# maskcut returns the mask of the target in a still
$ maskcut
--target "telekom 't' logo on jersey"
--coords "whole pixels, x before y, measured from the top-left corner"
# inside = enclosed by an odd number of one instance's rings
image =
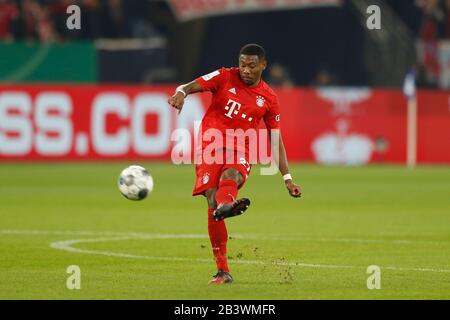
[[[226,116],[232,119],[233,118],[232,114],[237,115],[241,107],[241,104],[237,102],[230,99],[229,99],[226,106],[225,105],[225,110],[229,111],[226,113],[225,114]]]
[[[225,110],[229,111],[228,112],[224,114],[231,119],[233,119],[233,115],[237,115],[238,114],[241,107],[241,104],[231,99],[229,99],[225,107]],[[252,117],[247,117],[247,115],[242,113],[241,118],[251,122],[253,120]]]

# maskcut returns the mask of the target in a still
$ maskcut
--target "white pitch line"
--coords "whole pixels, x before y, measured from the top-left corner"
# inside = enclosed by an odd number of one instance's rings
[[[248,234],[244,235],[236,234],[231,238],[249,240],[289,241],[333,242],[352,243],[380,243],[403,244],[418,244],[449,245],[450,241],[442,240],[443,241],[423,240],[385,239],[370,239],[348,238],[331,238],[323,237],[301,236],[269,235]],[[59,235],[104,236],[156,237],[160,239],[190,238],[195,239],[209,238],[204,234],[158,234],[134,232],[111,232],[79,231],[62,231],[40,230],[0,230],[0,234],[23,235]]]
[[[403,244],[413,244],[411,245],[420,244],[445,245],[450,244],[450,241],[418,240],[392,239],[369,239],[347,238],[329,238],[325,237],[297,236],[299,237],[291,236],[283,236],[273,235],[266,239],[265,236],[247,234],[244,239],[263,240],[282,240],[293,241],[330,242],[355,243],[380,243]],[[236,237],[237,238],[241,237],[238,234]]]
[[[73,245],[83,243],[107,242],[112,241],[137,240],[158,239],[162,239],[159,234],[154,236],[138,237],[114,237],[90,239],[77,239],[54,242],[50,244],[51,248],[57,249],[65,251],[85,254],[98,255],[135,259],[155,260],[166,261],[176,261],[199,262],[203,263],[205,262],[210,263],[213,259],[196,259],[192,258],[170,257],[148,256],[133,255],[131,254],[102,251],[86,250],[73,247]],[[354,268],[362,268],[364,267],[336,265],[329,265],[309,264],[297,262],[272,261],[272,262],[253,260],[233,260],[233,263],[244,264],[269,265],[292,266],[316,268],[331,268],[335,269]],[[170,239],[169,235],[166,235],[165,239]],[[177,235],[179,239],[183,235]],[[187,238],[192,238],[190,234]]]
[[[74,248],[73,245],[83,243],[90,243],[116,241],[133,240],[163,239],[159,235],[148,236],[142,237],[114,237],[90,239],[77,239],[54,242],[50,244],[51,248],[72,252],[95,255],[99,255],[135,259],[140,259],[166,261],[171,261],[206,262],[211,262],[211,259],[195,259],[191,258],[169,257],[147,256],[134,255],[123,253],[118,253],[103,251],[83,250],[85,249]],[[315,268],[338,269],[366,269],[366,266],[329,265],[319,264],[312,264],[297,262],[271,261],[272,262],[253,260],[233,260],[233,263],[242,264],[267,265],[289,266],[296,267]],[[380,268],[383,269],[398,271],[431,272],[440,273],[450,273],[449,269],[416,268],[408,268],[388,266]],[[172,239],[180,239],[183,235],[176,235],[178,236]],[[171,239],[170,235],[166,235],[164,239]],[[184,235],[188,238],[192,238],[193,235]]]
[[[124,258],[166,261],[179,261],[209,263],[212,259],[200,259],[172,257],[142,256],[124,253],[119,253],[80,249],[72,246],[81,243],[90,243],[114,241],[139,240],[170,239],[207,239],[208,237],[203,234],[156,234],[129,232],[105,232],[83,231],[60,231],[38,230],[0,230],[0,234],[13,235],[62,235],[67,236],[71,235],[82,236],[111,236],[106,238],[78,239],[53,242],[50,245],[51,248],[72,252],[84,254],[99,255]],[[380,242],[397,244],[401,243],[406,244],[422,243],[433,244],[445,244],[449,243],[445,241],[439,242],[431,241],[367,239],[321,238],[298,238],[273,235],[268,236],[251,235],[236,235],[232,238],[247,240],[276,240],[309,241],[344,242],[357,243],[376,243]],[[313,268],[345,269],[366,268],[365,266],[329,265],[317,264],[312,264],[297,262],[271,261],[273,262],[253,260],[233,260],[233,263],[243,264],[274,265]],[[450,269],[416,268],[410,268],[387,266],[381,269],[400,271],[431,272],[444,273],[450,273]]]

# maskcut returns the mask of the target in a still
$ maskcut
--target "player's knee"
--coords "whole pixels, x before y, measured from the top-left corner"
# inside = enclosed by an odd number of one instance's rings
[[[237,185],[241,184],[243,179],[241,173],[236,169],[232,168],[228,168],[222,173],[221,178],[222,180],[225,179],[229,180],[228,179],[236,181]]]

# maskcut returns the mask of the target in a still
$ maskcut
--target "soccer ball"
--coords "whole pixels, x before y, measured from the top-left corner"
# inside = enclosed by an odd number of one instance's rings
[[[152,177],[146,169],[140,166],[136,165],[132,165],[124,169],[120,174],[118,182],[118,186],[120,191],[122,195],[128,199],[133,200],[142,200],[146,198],[152,191],[154,185]]]

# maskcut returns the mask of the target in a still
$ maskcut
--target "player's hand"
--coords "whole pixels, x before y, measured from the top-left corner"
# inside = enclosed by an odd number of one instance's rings
[[[287,180],[285,183],[287,190],[288,188],[289,193],[291,196],[296,198],[301,197],[301,187],[292,182],[292,180]]]
[[[178,110],[178,113],[180,113],[183,107],[184,103],[184,99],[185,99],[184,95],[180,92],[176,92],[173,96],[168,99],[168,103],[174,108]]]

